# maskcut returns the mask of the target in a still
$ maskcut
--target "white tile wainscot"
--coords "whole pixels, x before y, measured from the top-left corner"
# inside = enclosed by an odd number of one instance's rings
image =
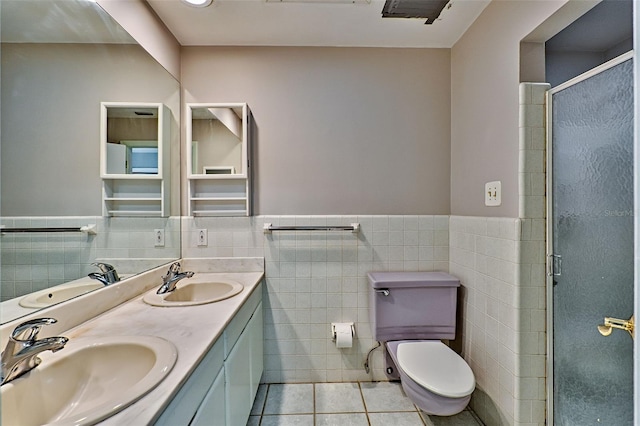
[[[44,310],[32,315],[4,325],[0,329],[3,348],[8,335],[15,326],[28,319],[47,316],[57,318],[59,322],[47,327],[46,335],[63,335],[71,340],[123,335],[147,335],[161,337],[173,343],[178,350],[178,358],[172,370],[159,385],[135,403],[103,421],[102,425],[151,424],[158,420],[160,416],[208,353],[220,351],[228,353],[232,351],[231,344],[236,338],[240,341],[241,325],[233,318],[242,317],[241,322],[260,316],[259,307],[262,296],[263,258],[247,259],[202,259],[195,261],[187,260],[183,262],[195,271],[200,280],[213,279],[232,279],[245,285],[242,292],[231,298],[211,304],[185,307],[152,307],[142,302],[142,295],[148,291],[155,291],[161,281],[160,277],[166,272],[166,265],[130,279]],[[230,330],[236,337],[224,342],[225,330]],[[210,272],[216,265],[225,272]],[[230,272],[241,266],[245,272]],[[251,403],[246,408],[247,418],[251,409]],[[63,351],[50,356],[62,355]],[[253,326],[252,330],[261,329]]]
[[[206,217],[182,218],[183,257],[265,256],[264,312],[265,316],[265,383],[293,383],[386,380],[382,350],[373,351],[370,373],[366,373],[363,364],[368,351],[375,345],[370,328],[367,271],[449,271],[449,217],[429,215],[295,216],[258,216],[243,218]],[[356,333],[352,348],[338,349],[331,338],[331,322],[355,322]],[[347,231],[286,231],[264,234],[264,223],[283,226],[337,226],[360,223],[359,233]],[[197,229],[208,229],[208,247],[197,246]]]
[[[452,216],[450,226],[450,273],[460,278],[463,290],[462,295],[462,337],[463,355],[474,372],[477,384],[470,406],[487,425],[543,425],[545,420],[545,297],[543,256],[544,252],[544,234],[532,229],[534,220],[507,218],[462,217]]]

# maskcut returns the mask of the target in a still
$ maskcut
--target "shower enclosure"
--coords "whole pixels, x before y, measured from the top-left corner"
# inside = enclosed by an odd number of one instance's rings
[[[548,189],[548,307],[549,361],[548,377],[549,425],[633,425],[633,340],[627,331],[614,329],[608,337],[600,333],[598,328],[607,316],[628,320],[634,312],[633,140],[634,128],[633,83],[633,58],[630,52],[549,91],[547,100],[548,110]]]

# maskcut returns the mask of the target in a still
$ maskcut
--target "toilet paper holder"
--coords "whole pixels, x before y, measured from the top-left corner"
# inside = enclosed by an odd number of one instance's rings
[[[351,329],[351,333],[352,337],[355,337],[355,327],[353,322],[350,322],[346,323],[331,323],[331,329],[332,341],[336,342],[337,336],[336,326],[344,324],[349,325]]]

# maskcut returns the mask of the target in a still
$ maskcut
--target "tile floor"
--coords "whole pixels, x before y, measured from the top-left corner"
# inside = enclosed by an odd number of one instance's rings
[[[385,425],[402,426],[480,426],[484,425],[471,411],[466,410],[455,416],[447,417],[428,416],[417,409],[413,403],[405,396],[399,383],[383,382],[360,382],[354,383],[279,384],[260,385],[247,426],[381,426]]]

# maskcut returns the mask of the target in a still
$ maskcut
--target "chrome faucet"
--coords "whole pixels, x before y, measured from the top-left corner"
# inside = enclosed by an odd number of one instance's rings
[[[115,268],[111,265],[106,263],[96,262],[91,265],[98,267],[102,273],[89,273],[88,276],[99,281],[106,286],[120,281],[120,279]]]
[[[41,352],[48,350],[55,352],[63,348],[68,341],[67,337],[50,337],[38,340],[37,339],[38,334],[42,326],[52,324],[58,322],[53,318],[39,318],[22,323],[15,328],[10,337],[4,350],[1,355],[2,369],[1,385],[19,377],[39,365],[41,361],[37,356]]]
[[[157,294],[163,294],[171,292],[175,290],[178,281],[184,278],[190,278],[195,274],[191,271],[180,272],[180,262],[175,262],[170,265],[169,269],[166,275],[162,277],[163,283],[159,289],[157,290]]]

